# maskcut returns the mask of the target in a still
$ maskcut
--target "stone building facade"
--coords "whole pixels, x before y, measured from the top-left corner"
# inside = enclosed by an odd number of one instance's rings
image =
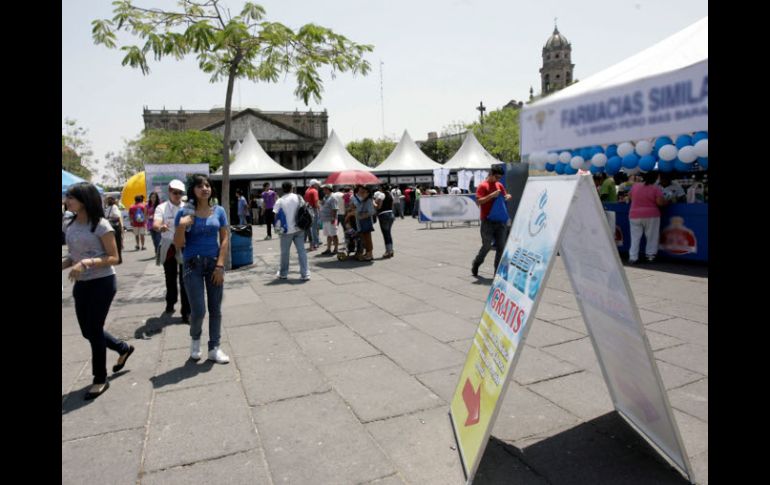
[[[561,89],[571,84],[573,80],[574,64],[571,63],[571,45],[563,35],[559,32],[556,26],[553,33],[547,41],[542,50],[543,65],[540,70],[541,78],[541,96],[545,96]]]
[[[247,130],[251,130],[262,147],[276,162],[291,170],[300,170],[309,164],[322,149],[328,137],[328,112],[299,111],[289,112],[267,112],[252,108],[232,111],[231,138],[231,148],[237,140],[243,140]],[[145,107],[143,113],[145,129],[163,129],[175,131],[188,130],[200,130],[224,134],[224,109],[220,108],[207,111],[174,110],[151,110]]]

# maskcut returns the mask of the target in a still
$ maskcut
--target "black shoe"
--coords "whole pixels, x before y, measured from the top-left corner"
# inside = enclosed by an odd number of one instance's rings
[[[188,324],[190,323],[190,315],[188,314],[182,314],[182,322]]]
[[[127,360],[134,351],[136,349],[130,344],[126,353],[120,355],[117,364],[113,366],[113,372],[115,373],[119,371],[124,367]]]
[[[474,263],[476,262],[472,263],[472,269],[471,267],[472,275],[475,277],[479,276],[478,275],[479,266]]]
[[[174,307],[172,306],[167,306],[164,311],[164,313],[173,314],[174,312]]]
[[[91,389],[86,394],[84,398],[86,400],[92,400],[104,393],[110,386],[109,381],[104,382],[106,383],[100,384],[96,384],[92,385]]]

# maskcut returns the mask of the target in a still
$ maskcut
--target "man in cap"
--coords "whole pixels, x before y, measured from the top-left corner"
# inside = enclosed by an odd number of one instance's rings
[[[313,216],[313,221],[310,228],[305,232],[309,232],[310,240],[310,252],[320,247],[319,230],[319,222],[320,202],[318,189],[320,188],[320,182],[316,179],[310,179],[310,186],[306,191],[304,195],[304,200],[311,209],[311,212]]]
[[[182,207],[182,199],[185,194],[185,185],[181,180],[175,179],[169,183],[169,200],[158,205],[155,211],[153,221],[153,228],[161,234],[160,257],[158,264],[162,264],[164,269],[166,285],[166,306],[165,313],[173,314],[175,305],[181,291],[181,299],[182,303],[181,312],[183,322],[188,323],[191,310],[183,282],[182,257],[181,252],[177,252],[173,242],[175,227],[174,221],[177,214]],[[177,278],[179,284],[177,288]]]

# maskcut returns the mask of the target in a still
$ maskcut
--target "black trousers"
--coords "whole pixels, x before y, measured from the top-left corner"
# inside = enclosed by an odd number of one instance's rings
[[[267,227],[267,235],[271,237],[272,227],[274,223],[274,215],[273,209],[265,209],[264,220],[265,223]]]
[[[482,264],[494,241],[496,253],[494,262],[496,271],[503,254],[508,235],[508,229],[506,224],[501,222],[493,222],[482,219],[480,229],[481,237],[482,241],[482,245],[478,253],[473,262],[473,265],[478,268]]]
[[[181,292],[181,301],[182,305],[181,310],[181,315],[190,315],[191,310],[187,294],[183,280],[183,272],[182,265],[177,263],[176,258],[172,256],[166,259],[163,265],[166,285],[166,304],[167,308],[173,307],[178,300],[179,293]]]
[[[98,384],[105,383],[107,378],[106,359],[106,348],[121,354],[128,350],[128,344],[114,337],[104,330],[105,321],[113,299],[117,291],[115,274],[106,277],[84,281],[77,281],[74,286],[73,293],[76,315],[83,336],[90,342],[92,353],[92,367],[93,383]]]

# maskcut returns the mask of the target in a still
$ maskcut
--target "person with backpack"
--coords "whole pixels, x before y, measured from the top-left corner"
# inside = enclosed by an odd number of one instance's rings
[[[135,251],[140,250],[140,241],[141,243],[141,250],[145,250],[146,218],[147,209],[143,201],[145,196],[141,195],[137,195],[135,198],[135,203],[129,208],[129,218],[131,222],[132,229],[135,236],[136,242]]]
[[[289,267],[289,254],[292,242],[297,249],[301,279],[305,281],[311,279],[307,259],[307,254],[304,246],[305,230],[312,226],[312,217],[309,210],[302,197],[293,192],[293,184],[287,181],[282,184],[283,195],[275,204],[273,208],[275,215],[275,228],[280,237],[280,267],[275,276],[280,279],[287,279]]]

